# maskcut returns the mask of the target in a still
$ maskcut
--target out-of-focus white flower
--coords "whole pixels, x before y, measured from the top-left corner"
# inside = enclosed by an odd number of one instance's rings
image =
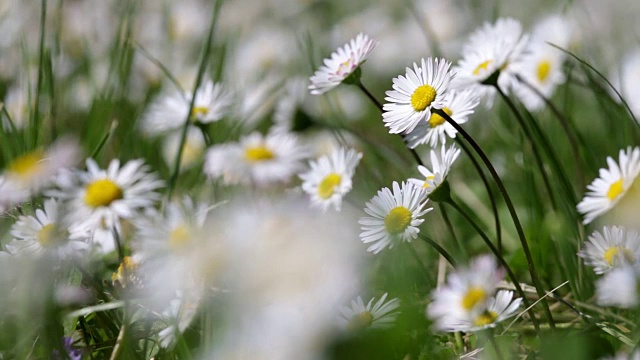
[[[640,351],[636,350],[629,354],[628,354],[624,352],[619,352],[614,356],[608,356],[600,358],[600,360],[640,360]]]
[[[243,138],[237,143],[229,143],[212,146],[207,152],[204,170],[210,178],[222,177],[225,184],[254,184],[260,186],[288,182],[291,176],[302,168],[302,160],[308,155],[305,147],[299,144],[296,136],[290,133],[272,132],[264,136],[258,132],[254,132]]]
[[[360,33],[348,43],[331,54],[331,58],[323,61],[324,65],[319,68],[310,79],[311,83],[309,86],[312,95],[320,95],[336,87],[354,73],[370,54],[378,46],[378,41],[370,38],[367,34]]]
[[[639,280],[640,272],[638,268],[633,266],[622,266],[614,269],[608,272],[596,282],[596,300],[599,305],[606,306],[614,306],[622,308],[632,308],[638,305],[639,288],[640,284]]]
[[[618,202],[622,200],[628,192],[636,187],[636,179],[640,171],[640,147],[633,148],[629,147],[625,150],[621,149],[619,153],[619,160],[617,164],[612,157],[607,157],[607,161],[608,169],[601,168],[599,172],[599,178],[597,178],[586,188],[589,190],[581,202],[577,206],[577,211],[584,215],[583,223],[588,224],[598,217],[614,208]]]
[[[626,264],[635,265],[640,247],[640,235],[636,232],[632,230],[628,231],[623,227],[619,227],[615,226],[611,227],[605,226],[602,233],[594,231],[585,246],[586,247],[577,254],[585,260],[585,264],[594,267],[595,274],[602,274]]]
[[[453,75],[450,71],[451,63],[439,58],[429,58],[421,60],[421,65],[414,63],[412,69],[406,67],[406,76],[401,75],[393,79],[393,90],[387,91],[385,100],[389,102],[383,105],[383,119],[385,126],[389,127],[389,132],[393,134],[399,133],[406,134],[414,130],[418,124],[430,118],[432,109],[442,109],[445,105],[445,98]]]
[[[620,92],[624,99],[627,103],[637,120],[640,121],[640,83],[636,80],[640,78],[640,48],[636,48],[630,51],[623,57],[619,68],[612,72],[610,77],[612,82]],[[617,95],[612,97],[618,101],[619,101]]]
[[[352,178],[356,168],[363,154],[351,149],[337,148],[331,155],[322,157],[316,160],[310,162],[310,170],[298,176],[303,180],[302,189],[311,196],[312,205],[316,206],[325,211],[332,205],[336,211],[340,211],[341,207],[342,199],[352,188]]]
[[[395,298],[385,302],[388,294],[384,293],[376,303],[374,297],[365,305],[360,296],[356,299],[351,301],[351,306],[341,308],[341,315],[338,320],[340,328],[350,331],[358,331],[369,328],[374,329],[382,329],[391,327],[399,314],[397,310],[400,303],[399,299]]]
[[[523,33],[521,24],[513,18],[500,18],[494,24],[486,23],[480,28],[473,32],[463,47],[462,58],[453,69],[456,75],[452,85],[463,89],[469,87],[475,90],[477,95],[486,101],[487,107],[492,105],[496,90],[489,85],[482,84],[499,70],[497,83],[501,90],[508,93],[513,86],[517,84],[514,71],[518,62],[522,61],[522,56],[526,49],[529,39],[528,34]]]
[[[460,150],[455,145],[451,145],[447,150],[443,144],[438,155],[435,150],[431,150],[430,155],[432,171],[421,165],[418,166],[418,171],[425,177],[424,180],[412,178],[408,180],[408,181],[425,190],[427,194],[431,193],[441,185],[445,180],[453,164],[460,154]]]
[[[183,290],[176,290],[176,298],[171,300],[169,306],[162,314],[167,326],[159,331],[158,335],[160,339],[160,345],[165,348],[170,348],[176,345],[177,335],[183,333],[191,323],[196,315],[203,295],[203,290],[201,286],[193,286]]]
[[[409,242],[417,238],[419,231],[418,226],[425,220],[421,218],[433,208],[426,208],[427,202],[426,192],[415,184],[403,182],[400,186],[397,182],[393,182],[392,191],[387,188],[378,191],[377,195],[373,197],[364,210],[370,216],[359,219],[362,231],[359,238],[365,243],[374,243],[366,250],[376,254],[388,247],[392,248],[400,242]]]
[[[181,170],[185,170],[190,168],[197,164],[203,157],[206,147],[205,139],[200,129],[193,126],[189,126],[186,135],[181,156],[180,167]],[[174,166],[180,144],[181,136],[181,132],[174,132],[169,134],[163,142],[162,154],[166,164],[172,169]]]
[[[155,191],[164,185],[155,175],[149,172],[143,161],[139,159],[130,161],[120,168],[120,160],[112,160],[106,170],[101,169],[93,159],[86,159],[87,171],[66,172],[61,174],[57,180],[58,190],[52,191],[50,195],[63,199],[69,211],[65,218],[71,223],[69,230],[71,239],[88,237],[104,254],[112,251],[117,247],[114,232],[122,236],[121,221],[125,219],[131,219],[138,215],[139,211],[153,205],[160,195]]]

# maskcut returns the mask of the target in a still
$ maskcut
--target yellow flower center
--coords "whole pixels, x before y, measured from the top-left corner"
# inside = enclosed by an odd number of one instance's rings
[[[612,267],[616,258],[621,255],[628,261],[633,262],[635,257],[633,253],[629,249],[622,247],[614,246],[607,249],[604,254],[603,257],[607,263]]]
[[[121,188],[117,186],[114,182],[108,179],[102,179],[94,181],[87,185],[84,200],[87,205],[94,208],[108,206],[114,201],[123,198],[123,193]]]
[[[208,109],[207,107],[194,107],[191,114],[193,118],[195,118],[199,116],[203,116],[207,115],[209,110]]]
[[[540,82],[544,82],[548,77],[550,70],[551,66],[551,62],[548,60],[543,60],[538,64],[537,69],[537,77]]]
[[[245,158],[250,162],[259,162],[273,159],[275,156],[271,150],[264,146],[259,146],[255,147],[250,147],[245,150]]]
[[[361,330],[367,328],[372,325],[373,319],[373,315],[369,311],[365,311],[360,313],[353,316],[347,325],[347,329],[351,331],[356,331]]]
[[[173,229],[170,234],[169,239],[169,246],[173,249],[179,249],[184,247],[191,242],[191,233],[186,225],[182,224]]]
[[[462,307],[468,311],[473,309],[477,304],[482,303],[485,299],[487,295],[483,288],[475,287],[471,287],[467,292],[462,299]]]
[[[445,118],[436,113],[432,113],[432,114],[428,121],[432,129],[446,122]],[[447,115],[451,116],[452,112],[449,108],[445,107],[442,109]]]
[[[430,185],[428,181],[431,180],[432,180],[436,177],[433,175],[429,176],[427,176],[424,183],[423,188],[428,188]]]
[[[350,72],[352,67],[351,64],[351,59],[349,59],[344,62],[339,64],[336,74],[340,75],[344,75]]]
[[[335,173],[331,173],[323,179],[320,183],[318,187],[318,196],[323,199],[327,199],[333,195],[335,190],[335,187],[339,185],[341,181],[341,176]]]
[[[122,262],[119,266],[117,272],[112,274],[112,282],[120,282],[121,286],[126,287],[126,283],[136,279],[136,277],[132,273],[138,268],[139,264],[130,256],[125,256]]]
[[[622,193],[624,190],[623,180],[621,179],[612,184],[609,189],[607,193],[607,197],[612,201],[619,197]]]
[[[479,75],[481,71],[486,71],[488,67],[493,61],[494,60],[486,60],[478,65],[473,71],[474,76],[475,75]]]
[[[435,99],[437,94],[435,89],[429,85],[422,85],[417,88],[414,92],[411,97],[411,105],[415,111],[424,111]]]
[[[496,321],[498,315],[496,312],[487,310],[478,316],[474,321],[474,325],[477,326],[484,326],[492,324]]]
[[[7,167],[7,171],[20,177],[26,178],[35,173],[39,170],[40,166],[39,166],[42,161],[44,156],[44,152],[40,150],[37,150],[32,152],[19,156],[12,161]]]
[[[55,225],[53,224],[47,224],[40,229],[37,234],[36,237],[40,245],[45,246],[45,247],[51,245],[54,241],[55,243]]]
[[[402,206],[399,206],[392,209],[387,215],[384,220],[385,227],[387,231],[391,234],[397,234],[403,232],[409,225],[411,221],[412,217],[412,213],[406,208]]]

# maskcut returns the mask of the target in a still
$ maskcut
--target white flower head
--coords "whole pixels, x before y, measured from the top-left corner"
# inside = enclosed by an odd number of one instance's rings
[[[638,290],[640,285],[639,278],[640,274],[637,267],[629,266],[623,266],[614,269],[608,272],[596,282],[596,300],[599,305],[606,306],[614,306],[622,308],[632,308],[638,305]]]
[[[357,152],[353,149],[345,149],[341,147],[336,149],[329,155],[323,156],[316,160],[310,162],[310,171],[299,175],[303,182],[302,189],[311,196],[312,205],[321,208],[324,212],[332,205],[337,212],[341,210],[342,198],[352,189],[352,179],[357,165],[362,157],[362,153]]]
[[[204,170],[210,178],[222,177],[225,184],[254,184],[258,186],[265,186],[270,184],[288,182],[291,176],[302,168],[302,161],[307,155],[307,149],[298,143],[297,137],[293,133],[272,132],[264,136],[258,132],[254,132],[243,138],[237,143],[230,143],[213,146],[207,151]]]
[[[494,24],[486,23],[470,35],[468,40],[463,47],[463,55],[457,66],[452,69],[457,73],[453,85],[461,88],[472,87],[480,97],[487,100],[487,105],[491,107],[496,90],[491,87],[482,83],[491,77],[496,71],[500,71],[497,81],[499,87],[506,93],[515,83],[515,75],[513,71],[517,63],[521,61],[522,55],[525,51],[529,40],[528,34],[523,33],[521,24],[517,20],[510,18],[500,18]]]
[[[173,93],[162,95],[154,100],[141,119],[140,127],[143,133],[147,135],[156,135],[173,130],[178,129],[183,126],[189,112],[189,108],[192,97],[191,92],[182,93],[178,91]],[[218,121],[226,114],[233,103],[231,95],[223,89],[222,84],[218,84],[206,79],[196,92],[193,108],[190,115],[190,122],[205,124]]]
[[[62,259],[77,256],[89,248],[86,239],[69,239],[69,234],[67,230],[67,226],[63,223],[60,205],[55,199],[49,199],[44,202],[44,209],[36,209],[35,216],[20,216],[15,224],[11,227],[11,234],[14,238],[6,247],[9,253],[16,256],[37,256],[47,252],[53,253]]]
[[[428,120],[431,115],[431,109],[442,109],[445,105],[445,98],[453,75],[450,70],[451,63],[444,59],[434,58],[428,58],[421,61],[421,67],[414,63],[413,69],[406,68],[406,76],[401,75],[393,79],[393,90],[387,91],[385,100],[389,102],[383,105],[383,120],[386,126],[390,128],[389,132],[393,134],[399,133],[406,134],[411,132],[420,123]]]
[[[313,95],[320,95],[336,87],[351,75],[367,58],[370,54],[378,45],[378,41],[370,38],[367,34],[359,33],[356,38],[351,40],[341,48],[337,48],[337,52],[333,52],[330,59],[324,59],[324,65],[319,68],[310,79],[311,83],[308,87]]]
[[[618,69],[615,69],[610,76],[612,82],[620,92],[623,97],[628,104],[637,120],[640,121],[640,85],[637,80],[640,76],[640,48],[636,47],[625,54]],[[614,96],[612,93],[613,98],[619,101],[618,95]]]
[[[632,265],[636,263],[638,252],[640,249],[640,235],[636,232],[631,230],[627,231],[624,227],[619,227],[615,226],[611,227],[605,226],[602,233],[594,231],[585,246],[586,247],[577,254],[585,260],[585,264],[594,267],[595,274],[603,274],[613,269],[626,264]]]
[[[388,247],[392,248],[400,242],[409,242],[418,237],[419,230],[418,226],[425,220],[421,218],[433,208],[426,208],[427,203],[426,192],[414,184],[403,182],[400,186],[397,182],[393,182],[392,189],[386,188],[381,189],[366,205],[365,212],[371,216],[361,218],[359,222],[362,230],[360,237],[364,244],[372,243],[367,250],[376,254]]]
[[[418,124],[415,129],[406,135],[405,138],[410,148],[415,148],[419,145],[426,144],[433,148],[437,147],[439,144],[444,145],[448,138],[455,138],[457,134],[457,130],[441,116],[433,112],[428,118]],[[458,124],[467,123],[469,115],[474,114],[474,108],[479,104],[479,100],[472,88],[461,91],[449,90],[444,99],[444,105],[442,110],[452,118]]]
[[[607,161],[608,169],[601,168],[599,172],[599,178],[597,178],[586,188],[589,190],[583,199],[577,206],[577,211],[584,215],[583,224],[590,224],[594,219],[612,209],[625,195],[633,186],[640,171],[640,147],[633,148],[629,147],[625,150],[621,149],[619,153],[619,160],[617,164],[612,157],[607,157]]]
[[[357,331],[369,328],[374,329],[383,329],[391,327],[399,314],[397,310],[400,304],[399,299],[395,298],[386,301],[388,293],[384,293],[376,303],[374,297],[365,305],[360,295],[356,299],[351,301],[351,305],[347,307],[342,307],[340,311],[341,313],[338,319],[338,324],[341,329],[352,331]]]
[[[163,182],[156,177],[153,173],[149,173],[142,159],[128,161],[124,166],[120,167],[120,161],[116,159],[111,161],[107,169],[101,169],[93,159],[86,159],[87,171],[65,172],[58,177],[57,184],[59,190],[52,191],[51,195],[65,200],[69,210],[66,218],[71,224],[69,228],[71,238],[88,237],[105,253],[112,251],[116,248],[114,231],[121,235],[121,220],[131,219],[138,215],[140,211],[153,205],[160,196],[155,190],[163,186]]]
[[[418,171],[424,176],[424,180],[412,178],[408,181],[422,188],[429,194],[439,187],[445,180],[453,164],[460,154],[460,150],[455,145],[451,145],[447,150],[443,144],[440,150],[439,155],[435,150],[431,150],[430,155],[432,170],[429,169],[421,165],[418,166]]]
[[[504,270],[499,269],[493,256],[484,255],[473,259],[468,267],[462,268],[449,275],[446,286],[436,289],[432,295],[433,301],[427,306],[427,315],[436,322],[436,328],[445,331],[459,331],[457,327],[462,323],[473,325],[477,317],[486,312],[492,303],[491,298],[495,292],[498,284],[504,278]],[[493,305],[504,305],[504,300]]]
[[[166,326],[158,332],[160,344],[163,348],[172,348],[177,343],[177,335],[183,333],[189,326],[197,314],[203,295],[203,289],[199,286],[194,284],[178,291],[177,289],[175,298],[171,300],[168,307],[162,312],[162,316],[166,322]]]

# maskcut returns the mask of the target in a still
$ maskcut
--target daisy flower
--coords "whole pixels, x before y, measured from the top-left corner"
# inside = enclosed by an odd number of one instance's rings
[[[359,331],[367,328],[378,329],[390,328],[399,314],[398,309],[400,301],[396,298],[386,301],[388,293],[384,293],[376,303],[374,297],[365,305],[360,296],[351,301],[351,306],[343,307],[340,309],[341,315],[338,320],[340,328],[351,331]]]
[[[342,198],[352,189],[352,178],[356,167],[362,157],[362,154],[352,149],[337,148],[329,155],[320,157],[317,161],[311,161],[309,171],[298,176],[303,180],[302,189],[311,196],[312,205],[321,208],[324,212],[332,205],[337,212],[341,210]]]
[[[405,138],[409,147],[413,149],[420,145],[427,144],[434,149],[439,144],[445,145],[447,138],[455,138],[458,131],[441,116],[435,113],[431,113],[429,117],[417,125],[414,130],[407,134]],[[468,89],[460,92],[453,90],[448,91],[443,101],[445,106],[441,109],[459,124],[467,123],[469,115],[474,114],[474,108],[479,104],[479,100],[472,89]]]
[[[513,300],[513,291],[501,290],[493,297],[489,298],[486,308],[471,315],[472,316],[457,317],[453,316],[440,318],[436,326],[440,330],[450,332],[460,331],[465,332],[475,332],[484,329],[497,326],[496,324],[514,315],[521,305],[522,299],[520,298]]]
[[[65,225],[61,223],[62,217],[60,205],[55,199],[49,199],[44,202],[44,208],[35,210],[35,216],[20,216],[15,224],[11,227],[11,234],[14,238],[6,247],[9,253],[16,256],[30,256],[39,255],[48,251],[54,252],[62,259],[79,254],[83,251],[88,249],[88,245],[85,239],[69,239],[69,235]]]
[[[242,139],[237,143],[230,143],[212,146],[207,152],[204,168],[205,173],[211,178],[222,177],[225,184],[252,184],[263,186],[277,182],[287,182],[291,176],[302,168],[302,161],[307,155],[307,149],[299,144],[296,136],[290,133],[272,132],[265,136],[255,131]]]
[[[432,295],[433,301],[427,306],[427,315],[436,322],[436,328],[445,331],[457,331],[453,325],[463,321],[469,324],[486,311],[491,303],[490,299],[494,294],[499,282],[504,278],[504,271],[498,267],[494,258],[488,255],[484,255],[473,259],[468,267],[460,269],[448,276],[446,286],[436,289]]]
[[[411,178],[408,181],[424,189],[427,194],[430,194],[435,190],[444,182],[453,164],[460,154],[460,150],[453,145],[446,149],[443,143],[439,154],[437,154],[435,150],[431,150],[430,154],[432,171],[421,165],[418,166],[418,171],[424,176],[424,180]]]
[[[492,87],[484,84],[490,77],[498,72],[497,84],[503,91],[508,92],[511,87],[516,84],[515,79],[514,66],[520,61],[529,41],[529,36],[523,32],[521,24],[517,20],[510,18],[500,18],[494,24],[486,23],[480,28],[473,32],[463,47],[462,58],[452,70],[457,73],[453,86],[460,88],[471,87],[479,96],[487,101],[487,106],[491,106],[496,92]]]
[[[319,68],[310,79],[311,83],[308,87],[313,95],[320,95],[336,87],[352,75],[367,58],[370,54],[378,45],[378,41],[370,38],[367,34],[359,33],[356,38],[351,40],[341,48],[338,48],[337,52],[333,52],[330,59],[324,59],[324,65]]]
[[[182,93],[179,91],[169,95],[164,95],[154,100],[142,118],[140,126],[143,133],[150,135],[157,135],[171,130],[175,130],[183,126],[188,113],[192,95],[190,92]],[[229,93],[224,90],[221,84],[217,84],[207,79],[196,91],[194,103],[190,118],[190,122],[205,124],[218,121],[226,114],[232,104],[232,98]]]
[[[638,305],[638,298],[640,285],[639,268],[627,265],[612,270],[607,273],[596,282],[596,301],[599,305],[606,306],[615,306],[621,308],[632,308]]]
[[[588,192],[581,202],[577,206],[577,211],[584,215],[583,224],[590,224],[594,219],[612,209],[625,195],[634,184],[636,178],[640,172],[640,147],[633,148],[629,147],[625,150],[621,149],[619,153],[619,161],[617,164],[612,157],[607,157],[608,169],[600,169],[599,174],[600,176],[587,186]]]
[[[392,191],[387,188],[378,191],[377,195],[373,197],[364,210],[371,217],[364,217],[359,220],[362,230],[360,237],[364,244],[373,243],[366,250],[376,254],[388,247],[391,248],[401,241],[409,242],[417,237],[419,232],[418,226],[425,220],[421,218],[433,208],[426,208],[427,203],[426,192],[411,183],[403,182],[400,186],[397,182],[393,182]]]
[[[80,150],[76,141],[69,138],[59,139],[46,150],[38,149],[21,155],[10,161],[0,176],[0,208],[7,206],[11,206],[27,200],[32,196],[36,195],[41,189],[51,184],[58,173],[63,169],[73,166],[78,160]]]
[[[623,57],[619,68],[612,72],[611,76],[612,82],[620,92],[629,106],[632,112],[638,121],[640,121],[640,85],[636,79],[640,78],[640,48],[635,48],[628,53]],[[619,102],[620,100],[617,95],[612,94],[612,97]]]
[[[172,348],[177,343],[177,336],[185,331],[191,323],[197,314],[198,309],[202,299],[203,293],[201,286],[192,286],[185,290],[180,290],[176,291],[176,297],[170,301],[169,307],[161,313],[167,325],[167,326],[159,331],[158,335],[160,339],[160,345],[164,348]]]
[[[121,220],[131,219],[138,215],[139,211],[153,205],[160,196],[155,190],[163,186],[163,182],[157,179],[155,175],[150,173],[142,160],[133,160],[120,167],[120,161],[116,159],[111,161],[106,170],[101,169],[93,159],[86,159],[87,171],[62,173],[57,180],[58,190],[50,193],[54,196],[66,200],[69,211],[67,218],[71,223],[69,230],[72,238],[87,236],[105,253],[112,251],[116,248],[114,236],[114,231],[121,235]]]
[[[413,69],[406,68],[406,75],[393,78],[393,90],[387,91],[385,100],[389,102],[383,105],[383,120],[386,126],[390,128],[389,132],[393,134],[400,133],[409,134],[420,123],[429,119],[431,115],[431,109],[442,109],[445,105],[445,97],[453,75],[450,71],[451,63],[443,59],[430,58],[421,60],[421,67],[414,63]]]
[[[637,255],[640,248],[640,235],[636,232],[631,230],[627,231],[624,227],[609,227],[605,226],[602,233],[596,231],[590,236],[585,248],[578,253],[579,256],[585,259],[585,264],[594,267],[595,274],[603,274],[611,270],[624,264],[628,264],[633,265],[636,261]]]

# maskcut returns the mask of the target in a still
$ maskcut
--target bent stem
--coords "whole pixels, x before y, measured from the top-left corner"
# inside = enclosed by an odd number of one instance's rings
[[[465,219],[474,229],[480,236],[495,256],[501,265],[506,271],[516,290],[522,299],[526,307],[536,330],[539,330],[539,325],[535,314],[529,304],[529,302],[524,291],[521,287],[515,275],[502,255],[493,244],[483,230],[479,226],[457,203],[452,200],[446,202],[462,215]]]
[[[464,259],[468,259],[469,257],[464,246],[461,241],[456,235],[453,227],[449,219],[446,209],[441,202],[439,204],[438,202],[440,212],[442,216],[446,226],[448,229],[451,235],[458,247],[461,254],[463,255]]]
[[[488,158],[481,148],[465,130],[447,114],[440,109],[436,109],[435,112],[442,117],[449,123],[467,140],[474,150],[479,156],[489,171],[499,190],[506,204],[517,231],[520,242],[528,264],[528,269],[537,292],[538,296],[541,297],[545,294],[542,288],[523,229],[511,200],[502,181]],[[554,328],[555,324],[552,317],[547,303],[543,302],[545,313],[551,327]],[[535,322],[537,329],[537,323]]]
[[[441,246],[436,242],[430,238],[426,236],[423,235],[419,237],[435,249],[438,253],[444,257],[451,266],[455,268],[456,266],[456,262],[452,256]]]
[[[355,84],[356,84],[359,89],[366,95],[379,110],[382,114],[384,112],[383,107],[383,105],[373,96],[371,92],[367,90],[359,79]],[[407,147],[418,164],[424,166],[424,164],[419,156],[415,150],[411,148]],[[406,146],[406,142],[403,138],[403,141]],[[403,136],[399,134],[397,134],[401,137]]]

